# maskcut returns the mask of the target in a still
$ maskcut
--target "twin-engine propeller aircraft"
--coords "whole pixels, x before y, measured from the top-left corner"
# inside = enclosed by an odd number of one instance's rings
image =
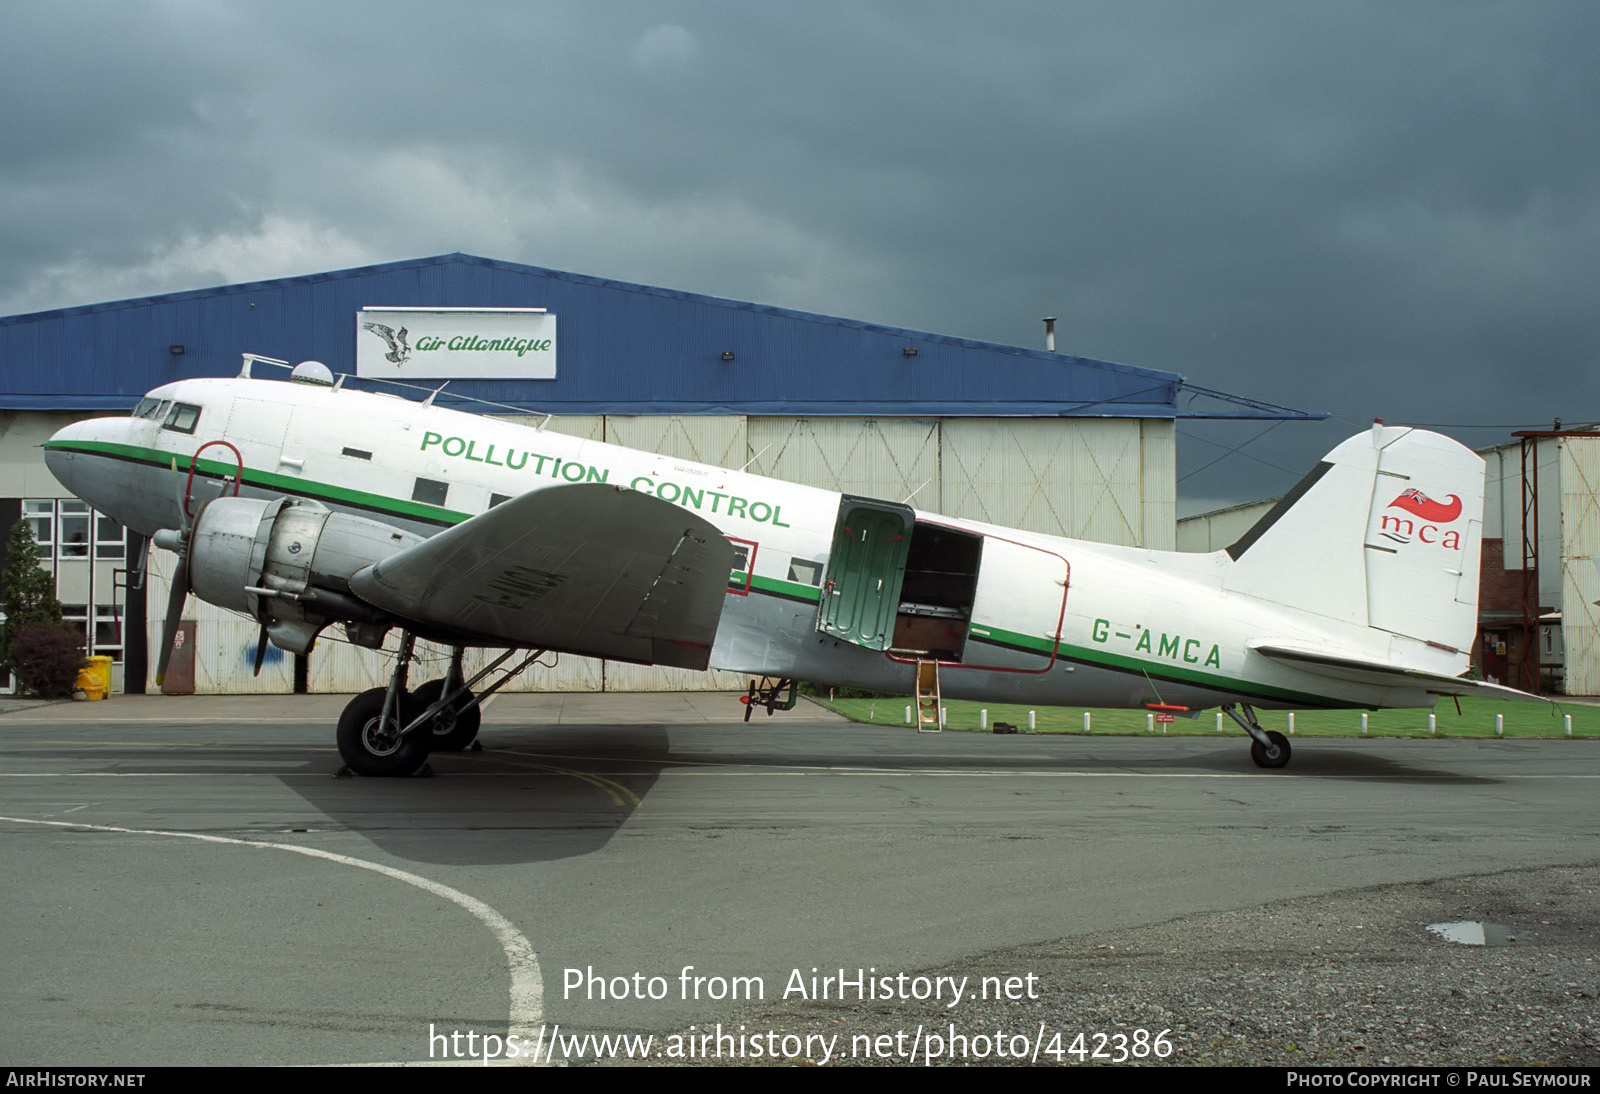
[[[1475,633],[1484,461],[1436,433],[1377,425],[1340,445],[1235,544],[1214,554],[1172,553],[1077,541],[925,513],[903,503],[853,496],[562,435],[397,397],[348,389],[318,362],[297,365],[289,382],[250,378],[252,354],[238,379],[186,379],[154,389],[127,417],[80,421],[45,442],[48,467],[79,498],[179,555],[156,677],[162,679],[188,593],[260,621],[257,670],[267,643],[305,655],[323,629],[337,623],[351,642],[377,650],[394,629],[400,644],[389,684],[354,697],[339,719],[338,748],[349,767],[364,775],[409,775],[436,749],[464,747],[477,733],[480,703],[545,650],[649,664],[754,674],[746,706],[792,707],[794,680],[918,695],[924,723],[936,729],[939,695],[1028,704],[1139,707],[1187,713],[1218,705],[1252,737],[1251,758],[1265,768],[1288,763],[1289,740],[1262,729],[1253,708],[1427,707],[1439,696],[1502,688],[1463,679]],[[446,676],[411,690],[407,674],[417,637],[448,644],[454,653]],[[504,651],[469,680],[461,667],[467,646]],[[222,496],[195,499],[195,476],[222,483]]]

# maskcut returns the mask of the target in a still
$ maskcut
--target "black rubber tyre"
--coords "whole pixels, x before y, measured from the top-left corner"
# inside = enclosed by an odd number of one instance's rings
[[[1270,749],[1251,739],[1251,758],[1258,767],[1273,769],[1285,767],[1290,760],[1291,748],[1287,737],[1275,731],[1268,731],[1267,735],[1272,744]]]
[[[450,709],[435,717],[431,737],[431,751],[459,751],[469,746],[478,737],[481,721],[481,708],[475,705],[462,709],[472,700],[470,691],[459,697]],[[438,700],[444,689],[444,680],[436,679],[420,686],[412,694],[413,711],[419,713]]]
[[[338,722],[337,741],[341,756],[351,770],[362,776],[405,776],[415,773],[426,762],[430,749],[429,735],[419,730],[401,738],[399,731],[415,710],[413,698],[408,694],[401,694],[398,708],[387,726],[380,725],[387,688],[377,687],[357,695],[344,709]]]

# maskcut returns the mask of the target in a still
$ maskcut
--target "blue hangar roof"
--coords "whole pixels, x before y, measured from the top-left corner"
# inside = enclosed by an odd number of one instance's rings
[[[970,340],[456,254],[0,318],[0,409],[122,410],[151,388],[182,378],[235,375],[244,352],[289,360],[320,359],[337,372],[355,372],[356,314],[362,307],[542,307],[555,314],[560,325],[556,379],[453,380],[439,404],[483,399],[533,411],[561,413],[918,416],[1304,417],[1301,413],[1193,387],[1176,374],[1036,350]],[[1177,408],[1183,392],[1225,400],[1229,412],[1200,414]]]

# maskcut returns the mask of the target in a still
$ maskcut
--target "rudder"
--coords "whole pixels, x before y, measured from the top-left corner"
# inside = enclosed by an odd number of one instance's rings
[[[1476,631],[1485,464],[1476,454],[1449,438],[1423,430],[1377,426],[1341,444],[1226,552],[1233,561],[1223,581],[1226,589],[1424,643],[1457,656],[1463,663]]]

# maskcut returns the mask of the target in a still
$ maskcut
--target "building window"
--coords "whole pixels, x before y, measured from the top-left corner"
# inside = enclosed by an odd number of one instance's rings
[[[23,516],[32,526],[35,539],[46,559],[54,559],[55,531],[56,523],[55,510],[56,502],[52,500],[24,500],[23,505]]]
[[[96,604],[94,610],[92,645],[88,648],[91,655],[111,656],[114,662],[119,663],[123,660],[123,642],[122,621],[118,607],[114,604]]]
[[[112,519],[100,514],[96,514],[93,521],[94,533],[93,553],[96,561],[120,561],[126,559],[126,531],[124,527]]]
[[[91,511],[87,503],[79,501],[64,500],[59,503],[59,539],[57,557],[62,560],[69,559],[90,558],[90,548]]]
[[[23,499],[22,516],[29,521],[41,548],[41,567],[55,573],[58,595],[69,588],[77,591],[68,595],[83,597],[86,593],[95,603],[63,603],[64,619],[82,635],[86,655],[108,655],[120,663],[124,646],[118,574],[127,558],[127,531],[122,525],[75,499]]]

